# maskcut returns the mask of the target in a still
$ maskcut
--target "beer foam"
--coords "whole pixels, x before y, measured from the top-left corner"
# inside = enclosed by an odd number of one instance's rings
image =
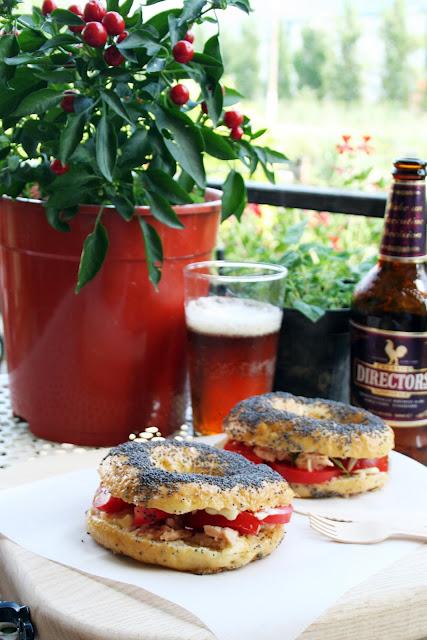
[[[202,334],[247,337],[267,335],[276,332],[280,329],[282,317],[282,310],[271,304],[250,299],[215,296],[207,296],[189,301],[186,305],[185,310],[187,326],[193,331]]]

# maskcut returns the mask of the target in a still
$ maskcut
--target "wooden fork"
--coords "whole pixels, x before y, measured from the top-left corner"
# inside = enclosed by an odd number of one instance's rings
[[[416,527],[399,528],[395,528],[385,523],[373,521],[363,522],[338,522],[312,513],[309,517],[310,525],[315,531],[337,542],[356,544],[371,544],[380,542],[389,538],[395,538],[416,540],[427,542],[427,523]]]

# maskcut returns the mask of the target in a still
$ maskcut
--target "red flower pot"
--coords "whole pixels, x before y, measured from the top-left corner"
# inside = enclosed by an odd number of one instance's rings
[[[190,262],[209,258],[215,245],[220,212],[219,192],[208,191],[205,203],[175,207],[185,226],[183,230],[170,229],[158,223],[145,206],[137,209],[157,230],[162,238],[165,256],[162,279],[157,292],[149,281],[140,228],[137,219],[125,223],[113,209],[105,211],[103,218],[110,240],[109,252],[100,273],[77,296],[74,291],[83,240],[93,227],[99,206],[82,206],[79,214],[71,223],[72,232],[60,234],[48,225],[42,205],[35,201],[2,199],[0,204],[1,298],[13,409],[15,413],[28,421],[33,434],[47,439],[84,445],[110,446],[126,440],[131,432],[152,425],[158,426],[164,434],[169,434],[182,424],[185,406],[186,341],[183,304],[183,267]]]

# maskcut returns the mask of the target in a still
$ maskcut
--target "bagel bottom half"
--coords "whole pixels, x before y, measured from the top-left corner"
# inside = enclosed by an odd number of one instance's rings
[[[340,476],[323,483],[315,484],[289,483],[298,498],[314,498],[343,497],[355,495],[383,487],[386,482],[389,474],[385,472],[378,472],[380,473],[362,475],[356,474],[349,476]]]
[[[109,522],[92,511],[88,515],[87,523],[88,531],[96,542],[116,553],[128,556],[143,563],[159,565],[181,571],[186,571],[198,574],[209,574],[238,568],[268,555],[277,547],[284,535],[284,525],[276,525],[264,526],[257,536],[245,535],[239,535],[234,544],[222,550],[216,550],[202,546],[193,546],[184,540],[166,541],[153,540],[135,532],[122,528],[113,522]]]

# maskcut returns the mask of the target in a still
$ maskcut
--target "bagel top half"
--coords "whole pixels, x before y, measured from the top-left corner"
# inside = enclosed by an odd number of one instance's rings
[[[330,400],[315,398],[305,398],[282,392],[275,392],[249,398],[241,402],[234,407],[224,421],[224,430],[228,436],[247,445],[273,449],[278,452],[289,453],[309,452],[323,454],[329,457],[348,458],[374,458],[386,456],[394,446],[394,431],[378,417],[361,408]]]
[[[243,511],[259,511],[266,507],[288,506],[294,494],[281,476],[266,465],[255,465],[239,455],[196,442],[179,442],[175,440],[155,442],[127,442],[112,449],[101,463],[99,470],[102,485],[112,494],[129,503],[150,508],[157,508],[172,514],[180,514],[203,509]]]

